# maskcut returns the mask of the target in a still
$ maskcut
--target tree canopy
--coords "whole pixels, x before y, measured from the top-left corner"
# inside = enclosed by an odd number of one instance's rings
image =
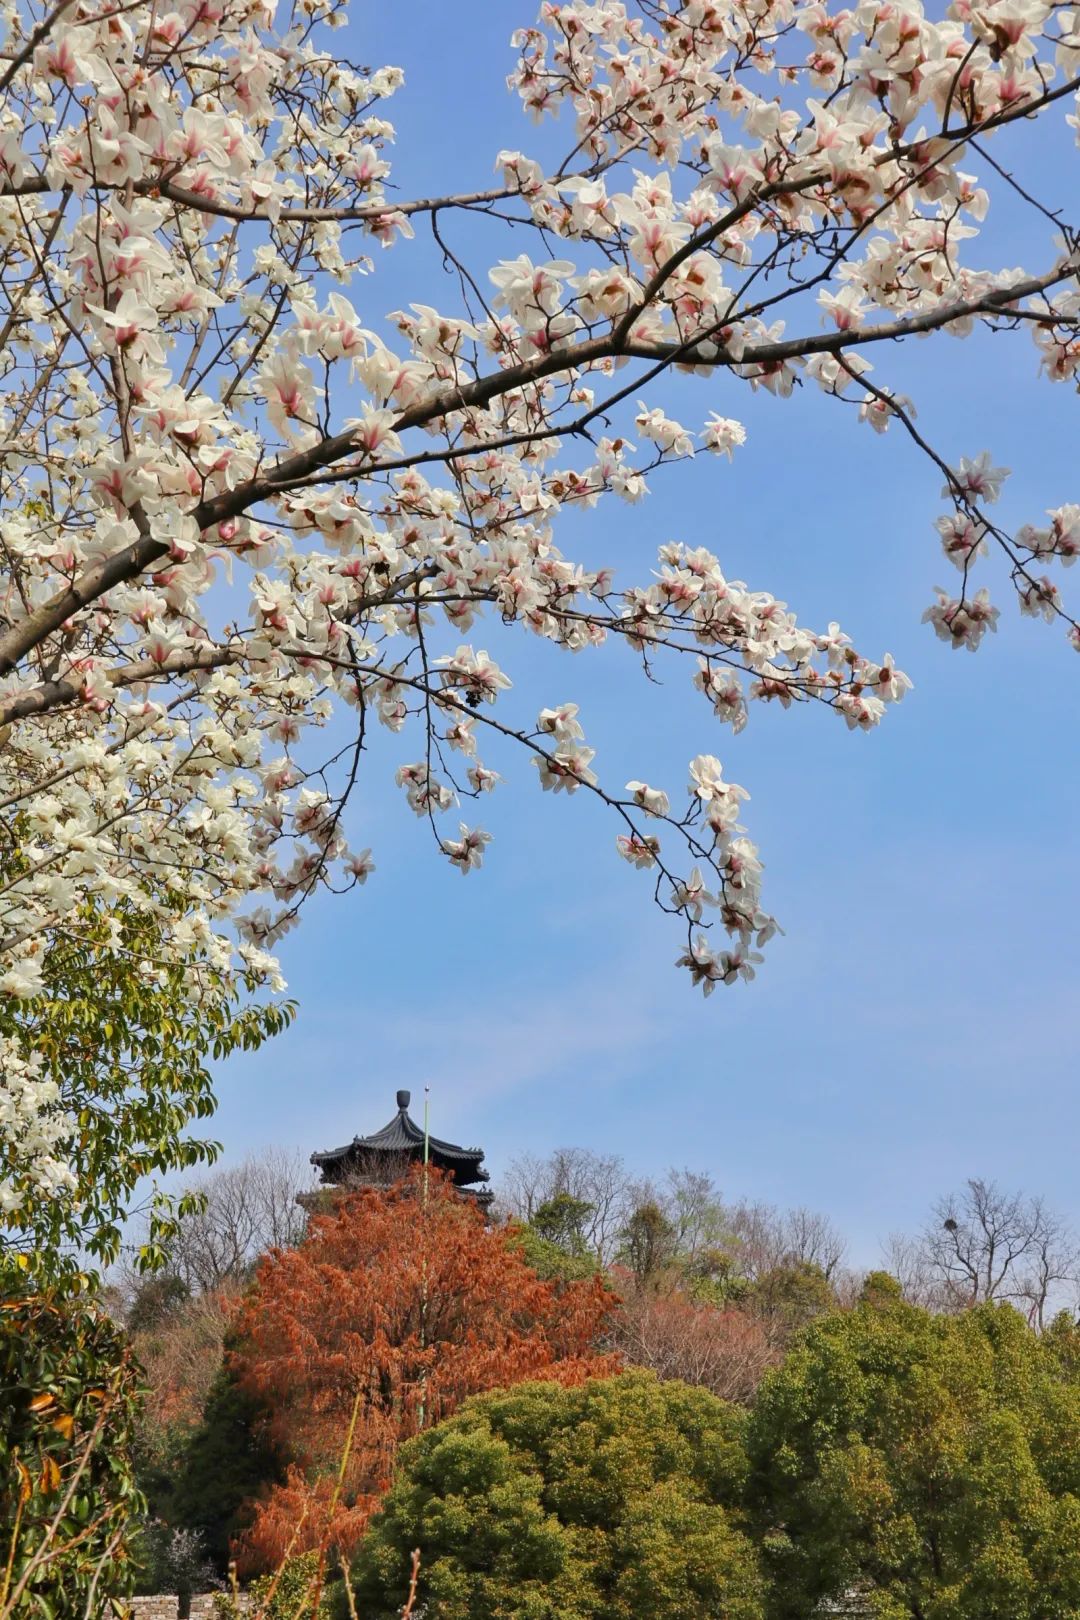
[[[5,1093],[0,1115],[0,1230],[7,1245],[22,1251],[30,1265],[50,1276],[88,1256],[103,1267],[118,1258],[122,1227],[147,1179],[206,1162],[215,1156],[216,1144],[189,1133],[194,1122],[208,1119],[216,1108],[210,1063],[240,1048],[254,1049],[291,1020],[291,1004],[256,1000],[260,977],[223,966],[210,938],[193,921],[184,954],[176,946],[185,902],[179,890],[159,890],[155,902],[171,919],[123,900],[87,899],[64,926],[38,942],[39,993],[27,998],[0,995],[0,1047]],[[176,1199],[159,1190],[152,1198],[138,1265],[163,1266],[180,1217],[199,1203],[190,1193]]]
[[[760,1515],[774,1620],[806,1620],[821,1600],[836,1600],[850,1590],[864,1595],[871,1614],[894,1620],[1069,1620],[1080,1615],[1080,1385],[1061,1354],[1070,1336],[1062,1332],[1041,1340],[1012,1307],[987,1305],[953,1317],[931,1315],[903,1302],[882,1280],[872,1278],[862,1305],[812,1324],[762,1385],[750,1423],[751,1497]]]
[[[1053,382],[1072,383],[1080,366],[1077,239],[1055,197],[1042,195],[1045,150],[1072,145],[1068,108],[1080,85],[1080,39],[1073,12],[1043,0],[998,0],[931,18],[917,2],[840,7],[568,0],[517,19],[508,79],[526,115],[552,120],[551,134],[491,153],[497,170],[408,196],[393,178],[388,103],[404,82],[400,66],[351,63],[334,32],[346,19],[341,0],[310,0],[280,17],[258,0],[160,10],[153,0],[52,7],[12,0],[3,22],[2,330],[0,800],[25,830],[5,829],[22,862],[5,883],[0,989],[21,996],[41,989],[40,940],[101,891],[167,918],[147,874],[170,873],[227,952],[233,918],[256,971],[314,891],[363,884],[375,869],[348,812],[378,725],[397,739],[388,774],[455,870],[478,868],[491,837],[466,808],[499,786],[494,760],[524,749],[542,791],[595,796],[610,810],[618,850],[677,924],[681,966],[704,991],[752,977],[775,924],[762,904],[761,861],[740,820],[746,795],[713,751],[716,725],[740,731],[760,704],[819,711],[855,732],[873,728],[911,684],[885,651],[859,652],[835,621],[811,626],[759,581],[735,580],[696,534],[662,544],[655,565],[617,583],[605,561],[563,552],[575,512],[637,500],[697,451],[732,461],[747,437],[733,410],[749,390],[787,399],[804,386],[925,458],[943,495],[935,525],[955,586],[934,591],[925,618],[950,647],[975,649],[998,619],[995,591],[1080,642],[1055,574],[1080,553],[1080,506],[1065,503],[1008,527],[994,509],[1008,471],[987,448],[929,442],[889,366],[895,349],[988,329]],[[707,734],[680,783],[601,780],[596,734],[567,692],[515,710],[511,677],[484,645],[483,621],[511,649],[514,631],[578,653],[624,644],[643,668],[684,667]],[[393,268],[380,305],[375,259],[431,227],[430,291],[402,310]],[[980,226],[998,197],[1026,217],[1026,264],[1001,263]],[[1047,149],[1026,140],[1033,120],[1046,127]],[[348,293],[365,273],[363,313]]]
[[[283,1479],[284,1472],[273,1441],[264,1406],[239,1384],[231,1367],[219,1367],[209,1391],[200,1421],[186,1434],[174,1453],[174,1479],[165,1500],[170,1522],[198,1535],[205,1554],[221,1575],[226,1572],[233,1545],[249,1522],[260,1495]]]
[[[745,1470],[741,1414],[705,1392],[636,1372],[568,1388],[541,1383],[476,1398],[441,1426],[410,1441],[402,1450],[396,1480],[360,1549],[354,1570],[357,1611],[382,1620],[398,1615],[412,1547],[422,1548],[417,1602],[447,1620],[689,1620],[720,1613],[728,1620],[761,1620],[764,1611],[757,1557],[738,1508]]]
[[[291,1468],[289,1479],[257,1504],[255,1519],[243,1542],[249,1567],[272,1564],[287,1548],[301,1514],[308,1516],[295,1550],[318,1545],[329,1521],[336,1545],[352,1545],[389,1479],[398,1443],[450,1413],[470,1394],[540,1376],[573,1383],[614,1363],[595,1348],[616,1301],[602,1281],[541,1282],[506,1231],[488,1227],[483,1212],[436,1172],[418,1169],[390,1189],[364,1188],[336,1199],[328,1212],[314,1215],[301,1245],[265,1256],[236,1321],[237,1346],[231,1362],[238,1379],[269,1411],[270,1436]],[[354,1416],[355,1426],[340,1495],[332,1487]]]

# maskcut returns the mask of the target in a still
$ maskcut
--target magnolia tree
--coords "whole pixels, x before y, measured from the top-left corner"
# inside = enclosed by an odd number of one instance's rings
[[[489,836],[462,807],[496,788],[501,753],[523,746],[545,791],[597,795],[612,811],[618,847],[682,930],[681,964],[704,990],[751,976],[774,923],[761,905],[759,855],[739,823],[744,795],[710,750],[689,762],[688,784],[603,783],[578,710],[559,680],[540,714],[515,712],[509,677],[483,648],[485,617],[575,652],[628,642],[647,677],[664,659],[684,662],[709,750],[716,722],[740,731],[755,703],[825,706],[854,731],[874,727],[910,684],[889,658],[865,658],[835,624],[811,629],[767,591],[725,578],[721,560],[695,544],[664,544],[655,571],[635,583],[577,562],[558,547],[561,513],[640,500],[655,475],[699,452],[733,459],[746,435],[733,416],[677,422],[664,391],[673,371],[785,397],[808,385],[853,408],[872,430],[906,433],[941,470],[943,510],[935,522],[956,585],[937,593],[926,618],[953,647],[975,649],[998,617],[987,579],[1080,642],[1051,571],[1080,550],[1080,504],[1007,532],[992,513],[1006,471],[977,446],[953,464],[925,438],[887,376],[894,341],[989,328],[1030,340],[1048,381],[1072,382],[1080,359],[1077,238],[1039,181],[1016,167],[1008,131],[1041,115],[1070,142],[1080,76],[1078,14],[1046,0],[957,0],[937,22],[914,0],[864,0],[851,10],[789,0],[550,4],[516,36],[511,86],[533,119],[557,118],[566,152],[550,164],[515,149],[495,156],[495,184],[464,174],[460,194],[406,199],[393,184],[385,105],[404,75],[344,63],[331,30],[346,22],[339,0],[300,0],[277,17],[267,0],[61,0],[51,8],[5,0],[0,135],[3,331],[0,709],[5,834],[18,868],[2,887],[2,989],[26,997],[38,991],[42,938],[65,926],[88,891],[152,907],[156,874],[181,885],[194,915],[262,974],[308,895],[365,882],[373,857],[349,843],[348,803],[376,725],[398,734],[396,774],[407,808],[430,823],[437,852],[465,873],[480,865]],[[362,313],[342,290],[379,255],[429,227],[441,249],[430,301],[382,316],[367,280]],[[995,191],[1030,209],[1036,259],[1024,269],[979,262],[978,231]],[[447,222],[477,216],[505,241],[494,264],[467,261],[448,244]]]

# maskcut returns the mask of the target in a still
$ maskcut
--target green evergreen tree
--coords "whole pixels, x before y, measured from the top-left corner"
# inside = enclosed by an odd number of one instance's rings
[[[811,1262],[795,1260],[772,1268],[751,1285],[744,1296],[747,1309],[770,1324],[785,1338],[837,1306],[836,1296],[822,1269]]]
[[[537,1207],[530,1222],[517,1228],[512,1239],[530,1268],[544,1281],[571,1282],[585,1279],[597,1273],[601,1268],[584,1235],[584,1224],[593,1208],[591,1204],[566,1192],[558,1192]]]
[[[235,1381],[226,1363],[216,1376],[207,1399],[202,1422],[191,1435],[179,1456],[176,1484],[164,1511],[172,1524],[200,1534],[206,1554],[220,1575],[228,1568],[230,1542],[246,1524],[245,1509],[262,1487],[278,1482],[283,1476],[283,1468],[263,1422],[264,1412],[259,1402]]]
[[[537,1207],[529,1224],[537,1235],[572,1256],[583,1257],[588,1253],[588,1245],[584,1233],[584,1225],[594,1206],[587,1201],[576,1197],[565,1191],[560,1191]]]
[[[634,1210],[621,1234],[619,1258],[632,1272],[639,1285],[647,1286],[655,1282],[678,1257],[678,1235],[674,1224],[654,1199],[641,1204]]]
[[[742,1414],[704,1391],[633,1372],[571,1388],[536,1383],[472,1400],[454,1417],[403,1447],[397,1480],[361,1547],[354,1570],[356,1608],[368,1620],[389,1620],[400,1612],[414,1546],[422,1549],[417,1605],[434,1620],[687,1620],[722,1614],[725,1620],[762,1620],[762,1588],[754,1549],[743,1527],[739,1502],[745,1471]]]
[[[874,1277],[856,1310],[830,1315],[805,1330],[781,1368],[766,1377],[750,1422],[751,1502],[757,1504],[771,1586],[770,1620],[806,1620],[850,1592],[860,1593],[866,1612],[883,1620],[1080,1620],[1080,1391],[1065,1330],[1042,1341],[1011,1306],[986,1306],[954,1318],[930,1315],[904,1302]]]

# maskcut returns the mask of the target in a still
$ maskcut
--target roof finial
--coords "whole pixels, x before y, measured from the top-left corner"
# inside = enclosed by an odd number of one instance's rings
[[[407,1090],[398,1090],[396,1095],[397,1105],[401,1111],[406,1111],[409,1106],[411,1098],[411,1093]]]

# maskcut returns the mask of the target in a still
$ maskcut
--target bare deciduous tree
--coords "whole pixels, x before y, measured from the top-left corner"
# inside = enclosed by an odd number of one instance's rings
[[[756,1282],[769,1273],[782,1267],[802,1264],[816,1266],[829,1281],[838,1273],[846,1253],[846,1242],[826,1216],[810,1211],[803,1206],[783,1212],[770,1204],[742,1202],[731,1210],[731,1225],[737,1247],[739,1269],[749,1282]]]
[[[816,1266],[822,1271],[828,1281],[832,1281],[842,1266],[847,1250],[847,1242],[832,1224],[828,1217],[800,1206],[787,1212],[782,1218],[781,1227],[786,1248],[788,1261]]]
[[[328,1193],[331,1198],[339,1188],[344,1191],[368,1187],[385,1188],[408,1178],[412,1161],[400,1152],[389,1149],[367,1148],[362,1152],[355,1151],[350,1158],[348,1170],[341,1181],[332,1187],[320,1186],[302,1196],[309,1208],[319,1207],[320,1202]]]
[[[514,1158],[501,1182],[498,1204],[502,1214],[530,1223],[539,1208],[561,1193],[590,1206],[582,1224],[582,1234],[589,1248],[603,1265],[611,1262],[635,1202],[634,1187],[621,1158],[616,1155],[602,1155],[583,1148],[559,1148],[544,1159],[528,1154]]]
[[[297,1192],[312,1183],[311,1168],[300,1153],[274,1148],[252,1155],[236,1166],[218,1169],[194,1188],[205,1196],[204,1210],[183,1218],[173,1248],[172,1267],[194,1295],[244,1279],[257,1256],[269,1248],[293,1246],[303,1233],[306,1216],[297,1203]]]
[[[732,1233],[730,1214],[710,1173],[672,1169],[666,1179],[666,1192],[659,1201],[674,1230],[679,1256],[692,1266],[704,1252],[731,1247]]]
[[[236,1285],[228,1285],[197,1295],[181,1305],[156,1327],[134,1334],[135,1351],[146,1373],[147,1391],[143,1423],[144,1434],[151,1443],[159,1441],[172,1429],[190,1430],[199,1421],[215,1374],[221,1366],[224,1338],[240,1296]]]
[[[614,1324],[613,1344],[628,1364],[645,1367],[665,1379],[677,1379],[707,1388],[719,1397],[745,1404],[750,1403],[766,1370],[780,1359],[780,1350],[761,1322],[739,1309],[719,1309],[696,1304],[684,1295],[634,1290],[626,1298]]]
[[[1042,1328],[1049,1313],[1073,1297],[1080,1279],[1080,1247],[1073,1229],[1038,1197],[1004,1191],[994,1182],[974,1177],[958,1192],[939,1199],[922,1234],[916,1239],[891,1237],[886,1249],[887,1264],[912,1302],[934,1309],[957,1311],[988,1301],[1009,1301],[1024,1311],[1035,1326]]]
[[[1031,1245],[1018,1272],[1018,1303],[1026,1304],[1029,1318],[1041,1331],[1049,1314],[1070,1304],[1075,1306],[1080,1276],[1080,1255],[1075,1234],[1067,1223],[1046,1211],[1040,1202],[1040,1225],[1033,1234]]]
[[[885,1269],[899,1282],[903,1296],[909,1303],[930,1311],[946,1309],[941,1282],[934,1270],[922,1239],[902,1232],[891,1233],[883,1245],[883,1261]]]

